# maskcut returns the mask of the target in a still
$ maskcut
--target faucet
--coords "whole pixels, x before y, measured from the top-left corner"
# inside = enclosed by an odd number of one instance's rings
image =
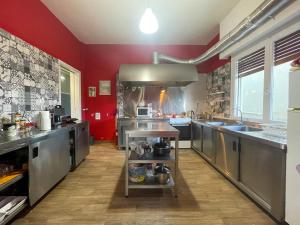
[[[195,112],[192,110],[190,111],[191,115],[191,118],[192,120],[195,116]]]
[[[237,108],[236,109],[240,114],[240,124],[243,124],[243,114],[242,116],[243,113],[241,109]]]

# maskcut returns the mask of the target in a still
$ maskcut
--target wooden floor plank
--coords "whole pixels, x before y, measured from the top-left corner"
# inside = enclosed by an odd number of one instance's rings
[[[71,225],[168,225],[276,225],[268,216],[221,175],[205,162],[201,157],[191,150],[180,150],[179,170],[179,196],[176,200],[173,196],[171,190],[130,190],[128,199],[124,197],[124,151],[119,151],[113,144],[105,143],[92,146],[90,155],[75,171],[71,173],[35,207],[28,214],[12,223],[16,225],[58,224]]]

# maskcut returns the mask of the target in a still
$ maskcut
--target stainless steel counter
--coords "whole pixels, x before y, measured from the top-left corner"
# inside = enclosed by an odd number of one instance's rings
[[[197,123],[202,125],[203,126],[210,127],[213,129],[226,133],[240,137],[242,137],[253,140],[257,141],[264,144],[270,145],[278,149],[285,150],[286,152],[287,148],[287,139],[268,135],[262,131],[254,131],[248,132],[242,131],[244,132],[239,131],[235,131],[227,129],[221,126],[216,126],[207,124],[205,120],[193,120],[194,123]]]
[[[135,126],[135,123],[140,122],[167,122],[167,123],[171,120],[167,118],[118,118],[117,121],[117,125],[118,141],[118,145],[119,149],[121,149],[125,148],[125,130],[134,126]]]
[[[158,117],[148,118],[136,118],[138,117],[134,118],[125,117],[121,117],[116,119],[119,121],[129,121],[127,120],[136,121],[168,121],[171,119],[167,118]]]
[[[179,131],[175,128],[171,126],[168,122],[138,122],[129,127],[125,131],[126,152],[125,163],[125,196],[128,197],[128,193],[129,189],[144,188],[170,188],[174,189],[175,197],[177,197],[177,189],[178,181],[177,183],[178,167],[178,145]],[[133,138],[149,138],[147,137],[159,138],[157,137],[164,138],[175,138],[175,158],[170,157],[164,158],[165,157],[159,158],[151,158],[147,160],[141,160],[145,163],[170,163],[174,165],[174,170],[172,170],[172,174],[169,183],[165,184],[161,184],[156,182],[145,182],[141,184],[136,184],[129,182],[129,175],[128,171],[129,167],[129,164],[139,162],[136,159],[132,160],[131,155],[131,151],[129,148],[129,140]]]
[[[239,125],[234,121],[216,121],[194,120],[192,123],[192,148],[204,158],[211,165],[232,182],[271,215],[281,223],[284,219],[285,174],[286,160],[286,149],[287,151],[286,139],[267,135],[258,127],[254,127],[255,124],[248,124]]]
[[[9,151],[13,149],[17,149],[24,146],[29,145],[37,139],[50,135],[54,134],[58,131],[63,129],[67,129],[68,130],[78,125],[79,124],[84,123],[84,121],[76,121],[75,123],[58,126],[54,129],[47,131],[42,131],[36,128],[31,128],[30,131],[24,132],[19,132],[16,136],[12,137],[5,137],[3,133],[4,132],[0,132],[0,154],[3,152]]]
[[[178,137],[179,133],[179,131],[166,122],[139,122],[132,124],[134,125],[130,127],[125,130],[125,134],[129,136],[130,137],[134,135],[134,137],[151,137],[155,136],[160,137]]]
[[[89,154],[89,125],[87,121],[78,121],[74,123],[59,126],[54,129],[47,131],[41,131],[37,128],[33,128],[27,132],[19,132],[17,136],[11,138],[5,137],[1,132],[0,141],[0,155],[25,148],[28,152],[28,160],[29,196],[29,204],[32,206],[64,177],[70,172],[71,162],[75,161],[76,166]],[[70,136],[73,132],[73,142],[70,141]]]

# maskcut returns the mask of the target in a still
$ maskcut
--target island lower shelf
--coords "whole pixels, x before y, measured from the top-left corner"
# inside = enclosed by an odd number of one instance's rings
[[[172,176],[171,175],[169,182],[165,184],[160,184],[156,181],[155,180],[151,181],[147,181],[139,183],[134,183],[129,181],[128,184],[128,188],[131,189],[164,189],[173,188],[175,185],[174,181]]]

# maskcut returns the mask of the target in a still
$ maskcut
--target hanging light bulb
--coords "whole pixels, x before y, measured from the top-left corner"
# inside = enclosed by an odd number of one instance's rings
[[[151,8],[146,8],[146,9],[140,21],[139,28],[143,33],[150,34],[154,33],[158,30],[159,24],[158,26],[158,22],[154,14],[153,13]]]

